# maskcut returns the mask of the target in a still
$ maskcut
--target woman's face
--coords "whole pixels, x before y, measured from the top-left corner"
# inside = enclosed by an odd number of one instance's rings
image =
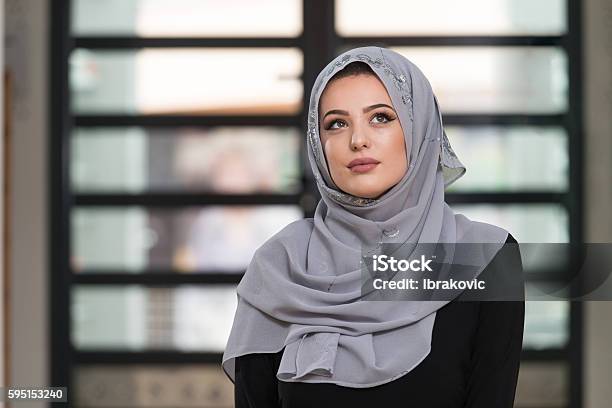
[[[398,183],[407,171],[408,163],[403,131],[389,96],[382,82],[374,75],[360,74],[333,80],[327,85],[320,99],[319,109],[321,142],[333,181],[342,191],[356,196],[368,198],[377,198]]]

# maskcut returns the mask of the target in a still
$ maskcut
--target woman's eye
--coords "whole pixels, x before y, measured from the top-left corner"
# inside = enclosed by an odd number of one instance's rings
[[[377,119],[378,119],[378,123],[385,123],[389,121],[391,121],[390,120],[389,116],[384,113],[378,113],[372,118]]]
[[[328,125],[327,129],[338,129],[338,127],[334,127],[334,124],[339,123],[343,123],[343,122],[338,120],[334,120]]]

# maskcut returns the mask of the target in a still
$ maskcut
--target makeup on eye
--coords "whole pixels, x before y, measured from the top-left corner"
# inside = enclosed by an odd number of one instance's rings
[[[379,111],[375,113],[370,117],[370,121],[375,118],[380,116],[384,118],[386,121],[380,121],[376,123],[381,124],[382,124],[390,122],[396,119],[397,117],[396,115],[390,114],[384,111]],[[331,130],[340,129],[338,128],[332,128],[333,125],[337,122],[345,122],[339,119],[333,119],[323,127],[326,130]],[[327,114],[335,112],[333,111],[329,111]],[[348,116],[348,114],[345,115]]]
[[[382,103],[378,103],[378,104],[371,105],[367,107],[363,108],[363,113],[366,113],[374,109],[381,107],[385,107],[392,110],[394,112],[396,111],[390,106],[386,104]],[[338,109],[333,109],[329,111],[323,116],[323,119],[329,115],[334,113],[340,115],[349,116],[349,114],[347,111]]]

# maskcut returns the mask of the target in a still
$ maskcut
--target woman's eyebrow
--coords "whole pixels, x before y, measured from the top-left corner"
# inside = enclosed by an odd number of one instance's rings
[[[364,108],[362,112],[366,113],[374,109],[381,107],[386,107],[394,111],[395,112],[393,108],[390,106],[386,104],[381,103],[379,104],[375,104]],[[337,109],[334,109],[329,111],[325,114],[323,118],[324,118],[331,114],[336,114],[348,116],[350,114],[346,111]]]

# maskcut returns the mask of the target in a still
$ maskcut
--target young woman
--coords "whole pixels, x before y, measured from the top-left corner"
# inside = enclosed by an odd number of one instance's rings
[[[293,222],[264,243],[256,252],[237,289],[238,306],[222,364],[226,374],[235,384],[235,407],[483,407],[513,407],[519,365],[524,321],[524,301],[366,301],[362,297],[361,253],[379,250],[382,243],[485,243],[492,249],[474,262],[480,274],[497,264],[503,243],[517,243],[505,229],[456,214],[445,202],[444,189],[464,174],[465,168],[452,150],[444,131],[440,111],[429,82],[417,67],[401,55],[384,47],[360,47],[345,52],[329,63],[317,77],[310,98],[307,143],[308,156],[321,197],[313,218]],[[502,262],[520,270],[520,254],[517,249],[511,262]]]

